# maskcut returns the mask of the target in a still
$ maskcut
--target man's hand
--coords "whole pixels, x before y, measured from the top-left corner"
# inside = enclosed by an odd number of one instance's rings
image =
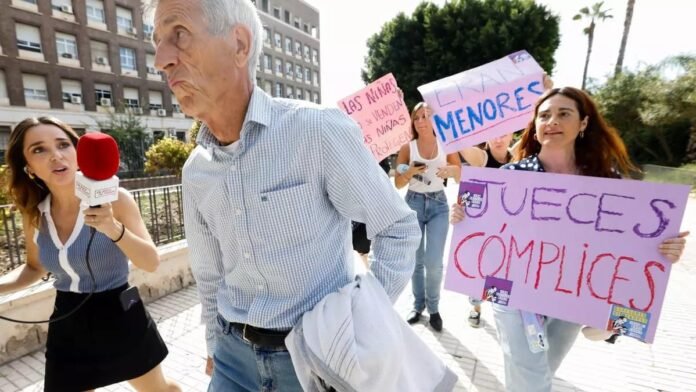
[[[214,363],[213,358],[209,357],[207,359],[205,372],[208,376],[212,376],[213,371],[214,367]]]

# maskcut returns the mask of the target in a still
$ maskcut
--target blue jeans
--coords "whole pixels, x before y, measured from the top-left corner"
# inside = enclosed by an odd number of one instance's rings
[[[241,392],[302,391],[287,349],[283,346],[277,347],[260,347],[243,340],[240,332],[233,328],[226,328],[227,322],[218,314],[218,323],[220,330],[214,355],[214,371],[208,388],[208,392]]]
[[[428,313],[439,313],[438,309],[443,276],[443,257],[445,244],[449,226],[449,208],[444,191],[428,193],[420,193],[408,191],[406,195],[406,202],[412,210],[416,211],[422,235],[420,245],[416,254],[416,262],[412,280],[412,289],[414,297],[414,310],[421,312],[427,307]]]
[[[552,380],[563,360],[573,345],[582,326],[578,324],[547,317],[544,322],[544,328],[548,344],[548,351],[537,353],[532,353],[529,347],[520,311],[503,306],[494,304],[493,307],[499,341],[504,355],[506,392],[550,392],[552,388]]]

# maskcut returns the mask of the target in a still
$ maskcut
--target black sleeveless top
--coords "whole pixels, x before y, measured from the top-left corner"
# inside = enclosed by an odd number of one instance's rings
[[[490,151],[490,149],[486,148],[485,151],[487,155],[487,159],[485,167],[490,168],[494,168],[496,169],[501,167],[506,164],[511,160],[511,156],[509,152],[506,155],[507,162],[501,163],[496,160]]]

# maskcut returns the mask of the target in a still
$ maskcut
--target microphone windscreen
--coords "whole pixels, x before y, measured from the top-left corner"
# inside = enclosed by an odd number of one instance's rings
[[[80,137],[77,146],[77,157],[78,165],[84,176],[90,179],[98,181],[109,179],[118,172],[120,159],[118,146],[114,138],[106,134],[99,132],[90,132]]]

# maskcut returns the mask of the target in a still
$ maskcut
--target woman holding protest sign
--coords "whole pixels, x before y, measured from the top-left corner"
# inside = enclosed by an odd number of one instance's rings
[[[515,132],[496,137],[484,143],[483,148],[479,146],[468,147],[458,152],[462,162],[471,166],[491,168],[497,169],[511,162],[513,153],[519,149],[519,142],[512,146],[513,137]],[[469,297],[469,301],[472,306],[468,319],[470,326],[478,329],[481,325],[481,300]],[[544,74],[543,79],[544,90],[547,91],[553,88],[553,81],[548,74]]]
[[[531,171],[612,178],[625,176],[635,169],[629,158],[624,144],[616,130],[608,126],[588,94],[572,87],[550,89],[536,102],[533,119],[522,134],[519,148],[514,155],[515,163],[505,165],[502,169]],[[504,353],[506,386],[507,391],[551,391],[553,376],[572,346],[582,326],[571,322],[512,309],[499,305],[493,305],[499,339]],[[665,240],[659,247],[660,252],[668,261],[675,262],[681,257],[688,232],[682,232],[675,238]],[[453,206],[452,224],[463,220],[465,215],[462,206]],[[599,330],[587,329],[585,336],[600,336]]]
[[[421,242],[416,255],[416,264],[412,279],[412,291],[415,298],[413,309],[406,318],[410,325],[420,320],[422,311],[427,309],[430,316],[429,323],[438,332],[442,330],[443,323],[438,308],[443,275],[443,257],[448,227],[447,220],[449,209],[444,190],[446,179],[452,177],[458,184],[460,176],[460,162],[457,154],[445,154],[438,145],[430,118],[430,109],[425,102],[421,102],[415,106],[411,113],[413,140],[401,147],[396,160],[395,184],[398,189],[408,185],[406,202],[417,214],[422,234]]]

